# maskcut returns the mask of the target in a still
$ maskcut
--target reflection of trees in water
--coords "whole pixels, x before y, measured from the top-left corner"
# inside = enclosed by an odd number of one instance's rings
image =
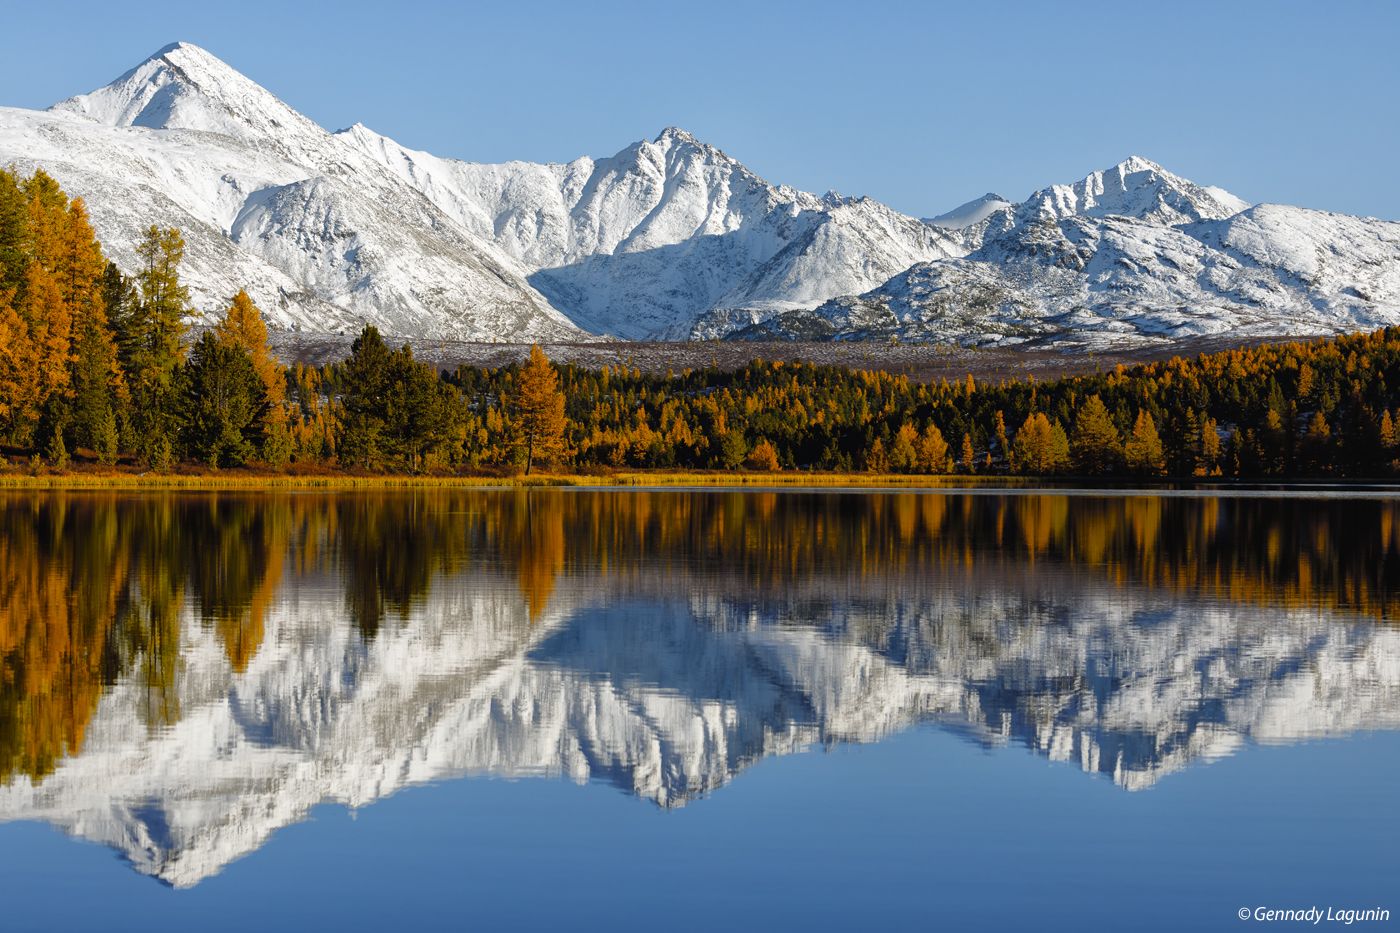
[[[38,776],[48,773],[60,758],[78,750],[104,685],[111,680],[111,650],[108,637],[118,600],[114,582],[124,575],[125,550],[117,545],[119,528],[111,510],[58,501],[38,500],[0,509],[0,781],[18,772]]]
[[[0,781],[21,772],[37,779],[50,772],[58,759],[77,750],[104,688],[127,676],[140,686],[143,718],[152,729],[170,725],[180,718],[177,678],[180,670],[181,620],[192,597],[205,624],[216,627],[234,669],[243,670],[262,639],[263,616],[278,583],[286,551],[286,513],[266,503],[148,497],[57,494],[27,501],[5,500],[0,513]]]
[[[335,539],[340,553],[350,618],[365,638],[372,638],[389,616],[402,621],[428,596],[434,577],[464,572],[474,557],[485,565],[506,567],[515,573],[532,620],[542,612],[552,594],[557,576],[564,564],[566,511],[563,502],[538,496],[524,489],[464,495],[366,495],[335,497],[329,506],[335,517]]]
[[[521,593],[526,603],[531,622],[535,621],[547,606],[565,559],[564,513],[557,505],[520,491],[513,499],[509,507],[500,511],[504,520],[497,531],[498,538],[506,546],[515,564]]]
[[[234,671],[243,672],[262,642],[266,612],[282,578],[290,532],[291,512],[285,500],[258,501],[211,497],[204,503],[198,503],[189,509],[185,532],[189,540],[186,550],[193,595],[197,601],[202,622],[215,628]]]
[[[315,495],[22,496],[0,500],[0,781],[21,773],[40,778],[78,748],[104,689],[121,677],[141,688],[145,721],[154,729],[177,721],[182,619],[191,616],[217,633],[233,671],[244,671],[261,646],[267,613],[284,579],[341,579],[349,618],[366,640],[388,622],[404,620],[429,598],[435,580],[480,568],[513,572],[532,622],[547,608],[563,573],[656,592],[721,580],[727,592],[778,595],[876,574],[915,586],[936,574],[1013,581],[1034,565],[1061,566],[1112,583],[1141,585],[1253,604],[1342,609],[1389,621],[1400,611],[1400,505],[1389,501],[965,495],[651,491],[593,492],[545,490],[463,490]],[[866,613],[860,638],[873,646],[906,639],[896,618]],[[929,643],[988,634],[942,634]]]
[[[719,573],[757,589],[778,588],[825,574],[923,574],[934,568],[1019,571],[1038,563],[1065,566],[1115,582],[1130,582],[1257,604],[1345,609],[1388,621],[1400,613],[1400,524],[1395,521],[1400,505],[1391,501],[1286,499],[957,495],[715,492],[704,494],[663,491],[608,493],[538,490],[528,493],[540,513],[560,516],[565,570],[641,580]],[[469,511],[491,511],[493,493],[463,493],[475,503]]]

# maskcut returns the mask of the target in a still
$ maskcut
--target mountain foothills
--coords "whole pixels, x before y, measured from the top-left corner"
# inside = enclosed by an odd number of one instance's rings
[[[25,176],[40,168],[90,205],[92,223],[119,268],[135,270],[143,235],[150,225],[183,231],[191,322],[211,322],[231,295],[245,288],[274,328],[351,334],[367,323],[394,337],[511,341],[664,338],[895,339],[986,346],[1130,347],[1199,335],[1322,335],[1400,323],[1400,224],[1281,206],[1251,205],[1220,189],[1196,185],[1136,156],[1073,184],[1049,186],[1018,203],[991,193],[927,221],[909,217],[871,199],[812,194],[769,183],[721,151],[674,127],[601,160],[584,157],[565,164],[473,164],[411,150],[360,125],[329,133],[199,47],[179,43],[163,49],[107,86],[38,112],[0,107],[0,161]]]

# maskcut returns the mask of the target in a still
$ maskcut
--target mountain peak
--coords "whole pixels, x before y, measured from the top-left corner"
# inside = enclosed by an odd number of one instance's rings
[[[666,126],[658,135],[654,141],[658,143],[665,141],[687,143],[698,145],[704,145],[694,135],[682,128],[675,126]]]
[[[376,139],[383,139],[384,137],[359,120],[349,126],[334,131],[333,135],[338,136],[349,136]]]
[[[1115,165],[1092,173],[1075,183],[1054,185],[1036,192],[1026,201],[1020,213],[1026,216],[1039,216],[1056,220],[1075,215],[1095,217],[1118,216],[1174,225],[1204,220],[1224,219],[1246,208],[1248,203],[1222,189],[1200,186],[1167,170],[1151,160],[1136,154]]]
[[[959,230],[977,224],[995,212],[1011,206],[1013,202],[993,192],[989,192],[983,195],[942,214],[924,219],[926,223],[949,230]]]
[[[1113,168],[1123,174],[1130,174],[1140,172],[1151,172],[1166,175],[1173,175],[1156,162],[1139,155],[1131,155]]]
[[[71,113],[107,125],[210,132],[248,139],[274,139],[284,142],[293,131],[322,133],[319,127],[210,52],[192,43],[178,41],[163,47],[106,86],[55,104],[50,111]]]

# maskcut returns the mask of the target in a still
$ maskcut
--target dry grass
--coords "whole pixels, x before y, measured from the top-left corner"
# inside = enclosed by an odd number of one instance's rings
[[[358,475],[336,474],[300,475],[225,471],[156,473],[78,471],[34,474],[17,472],[0,474],[0,490],[127,489],[241,489],[245,490],[518,487],[743,487],[831,488],[835,487],[926,488],[963,487],[970,485],[1029,485],[1032,481],[1006,477],[806,472],[718,472],[637,471],[595,474],[469,475]]]

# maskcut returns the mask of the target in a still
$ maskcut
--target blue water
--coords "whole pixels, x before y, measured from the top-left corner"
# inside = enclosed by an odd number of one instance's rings
[[[948,523],[897,533],[881,523],[902,505],[856,493],[819,509],[837,524],[783,498],[763,503],[761,531],[750,500],[724,500],[718,511],[742,528],[733,545],[699,546],[690,531],[709,519],[687,511],[675,537],[637,530],[685,501],[535,499],[523,526],[503,516],[519,499],[434,503],[427,514],[465,516],[432,541],[471,541],[469,562],[439,559],[456,545],[434,544],[428,584],[405,596],[405,566],[367,570],[344,535],[345,516],[312,533],[316,514],[228,519],[246,545],[260,523],[297,529],[264,553],[271,577],[222,563],[217,580],[250,579],[248,608],[191,571],[175,681],[180,714],[148,727],[125,729],[136,661],[110,676],[79,745],[41,774],[13,774],[0,795],[0,930],[581,929],[624,930],[1239,929],[1241,907],[1399,908],[1400,814],[1393,777],[1400,768],[1400,641],[1380,604],[1341,597],[1340,579],[1391,582],[1389,555],[1377,578],[1362,515],[1240,503],[1208,522],[1212,535],[1302,525],[1310,538],[1343,522],[1355,541],[1323,535],[1329,593],[1305,600],[1290,563],[1231,565],[1257,577],[1249,599],[1201,587],[1166,586],[1142,559],[1169,546],[1128,533],[1088,563],[1063,538],[1007,535],[966,569]],[[262,615],[261,638],[244,671],[227,671],[202,603]],[[271,817],[238,817],[240,803],[288,801],[296,761],[319,762],[323,801]],[[271,834],[182,874],[179,861],[227,825],[264,825]],[[1193,513],[1165,511],[1146,523],[1101,502],[1094,513],[1070,511],[1054,522],[1164,529],[1193,524]],[[374,635],[345,636],[368,576],[394,595]],[[236,724],[213,761],[199,765],[203,718]],[[904,533],[899,553],[866,551],[854,576],[850,523],[876,542]],[[338,782],[370,761],[389,763],[349,807]],[[802,540],[835,536],[845,543],[780,570]],[[116,749],[149,756],[151,775],[100,763]],[[403,502],[389,501],[375,526],[417,527]],[[120,562],[136,579],[149,556],[133,545]],[[418,671],[415,651],[457,661]],[[85,533],[70,503],[61,536]],[[289,769],[258,769],[267,752],[285,756]],[[10,543],[34,531],[11,515]],[[50,568],[66,559],[57,545],[41,549]],[[333,658],[332,680],[309,658]],[[209,779],[222,766],[241,780]],[[23,730],[19,713],[0,727]]]
[[[927,726],[869,745],[765,761],[722,792],[679,811],[665,812],[605,788],[550,781],[463,780],[410,789],[354,813],[338,806],[318,807],[310,820],[281,830],[268,846],[191,890],[172,891],[124,869],[104,847],[78,844],[41,825],[15,824],[0,828],[0,883],[6,893],[5,929],[504,929],[906,929],[1228,929],[1241,905],[1393,905],[1400,815],[1390,781],[1375,774],[1400,766],[1400,739],[1391,734],[1255,749],[1133,795],[1017,749],[987,751]]]

